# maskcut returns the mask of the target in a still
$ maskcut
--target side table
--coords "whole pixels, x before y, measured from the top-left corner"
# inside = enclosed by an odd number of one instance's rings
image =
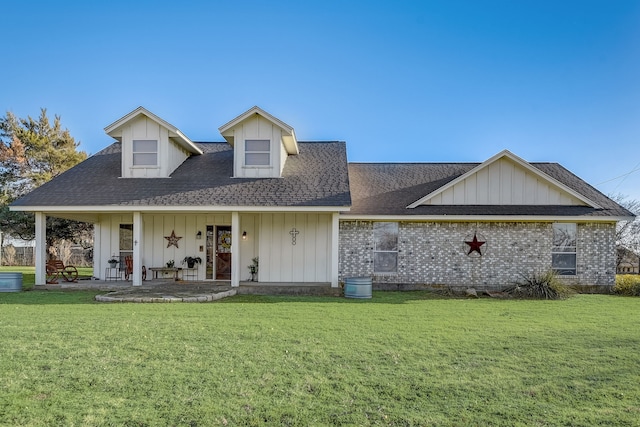
[[[106,269],[105,267],[105,280],[107,281],[114,280],[122,280],[122,274],[123,270],[116,268],[107,267]]]
[[[189,280],[189,279],[198,281],[198,269],[196,268],[183,268],[182,271],[182,279],[185,280]]]

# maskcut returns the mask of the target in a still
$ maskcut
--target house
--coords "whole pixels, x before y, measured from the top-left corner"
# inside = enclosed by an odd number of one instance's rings
[[[347,276],[371,276],[375,284],[409,288],[420,285],[473,286],[480,288],[502,288],[525,274],[553,268],[571,283],[611,287],[615,277],[615,223],[634,216],[629,212],[556,163],[530,163],[505,150],[481,163],[434,163],[378,164],[348,163],[344,141],[298,142],[293,127],[256,106],[218,128],[225,142],[195,143],[177,128],[141,106],[104,129],[116,142],[15,202],[10,209],[36,212],[36,283],[44,285],[45,217],[54,216],[92,222],[95,226],[94,251],[94,276],[105,279],[110,273],[108,259],[115,254],[133,257],[133,286],[142,284],[144,268],[159,268],[192,255],[204,259],[191,274],[199,280],[225,280],[236,286],[250,278],[248,267],[254,258],[259,258],[259,283],[325,283],[335,287]]]
[[[640,270],[640,256],[634,252],[622,246],[617,246],[617,274],[639,274]]]

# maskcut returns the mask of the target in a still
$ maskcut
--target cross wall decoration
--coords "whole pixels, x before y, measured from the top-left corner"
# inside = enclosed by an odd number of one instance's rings
[[[289,233],[292,237],[292,245],[296,245],[296,240],[297,236],[300,232],[294,227]]]

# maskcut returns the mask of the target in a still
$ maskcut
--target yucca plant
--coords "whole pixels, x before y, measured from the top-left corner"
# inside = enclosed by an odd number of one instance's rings
[[[543,299],[557,300],[558,299],[564,299],[570,296],[573,292],[570,288],[562,283],[558,278],[556,273],[552,270],[548,270],[543,272],[537,272],[526,274],[521,274],[522,281],[518,281],[512,286],[504,289],[504,292],[516,297],[522,298]]]

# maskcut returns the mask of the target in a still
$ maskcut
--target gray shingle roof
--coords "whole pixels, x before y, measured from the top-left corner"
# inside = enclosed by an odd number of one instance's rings
[[[352,202],[352,207],[349,214],[360,215],[457,215],[461,216],[482,215],[498,215],[503,216],[518,215],[608,217],[630,217],[634,215],[613,201],[557,163],[530,163],[535,167],[591,200],[600,205],[602,209],[580,206],[559,206],[475,205],[471,206],[437,205],[427,205],[409,209],[405,207],[476,167],[480,163],[403,163],[393,164],[349,163],[349,174]]]
[[[456,215],[460,216],[483,215],[524,215],[588,217],[632,217],[632,214],[557,163],[530,163],[535,167],[600,205],[602,209],[580,206],[529,206],[495,205],[456,206],[446,205],[420,206],[414,209],[406,209],[408,205],[476,167],[480,163],[352,163],[347,166],[345,142],[299,142],[300,154],[288,158],[281,178],[232,178],[233,150],[227,143],[197,143],[205,154],[190,157],[168,178],[142,179],[138,178],[120,179],[121,157],[121,144],[115,143],[15,202],[13,206],[168,206],[256,206],[279,207],[351,207],[350,215]]]
[[[205,154],[190,157],[168,178],[141,179],[137,178],[120,179],[121,163],[121,143],[115,143],[15,202],[14,206],[244,206],[300,207],[349,206],[350,201],[345,142],[299,142],[300,154],[288,158],[281,178],[232,178],[233,150],[227,143],[197,143]]]

